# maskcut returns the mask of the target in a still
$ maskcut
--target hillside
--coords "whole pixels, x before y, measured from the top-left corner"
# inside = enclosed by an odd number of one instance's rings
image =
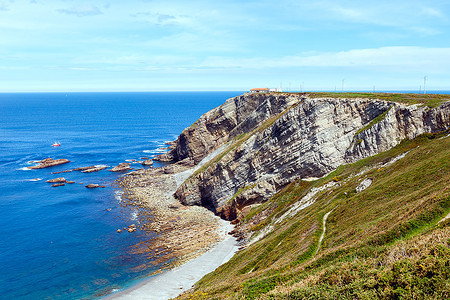
[[[237,225],[233,233],[241,240],[243,247],[229,262],[203,278],[190,294],[182,295],[181,299],[230,299],[379,298],[448,298],[450,289],[449,272],[449,221],[444,219],[450,211],[450,147],[449,143],[450,104],[445,97],[432,95],[422,97],[390,95],[388,101],[377,95],[350,95],[261,94],[241,96],[229,99],[222,106],[207,113],[179,136],[172,151],[160,156],[161,160],[179,164],[196,163],[214,150],[219,154],[195,172],[180,186],[175,195],[183,204],[205,206]]]
[[[252,208],[239,225],[254,234],[250,245],[235,255],[231,261],[206,276],[198,283],[194,292],[179,299],[315,299],[319,298],[360,299],[384,298],[399,299],[444,299],[450,297],[450,248],[450,221],[444,219],[450,211],[450,139],[447,133],[433,135],[427,134],[404,142],[391,150],[340,168],[324,178],[311,182],[299,180],[290,184],[265,203]],[[374,182],[362,192],[356,192],[358,185],[369,178]],[[323,240],[319,241],[326,225]]]

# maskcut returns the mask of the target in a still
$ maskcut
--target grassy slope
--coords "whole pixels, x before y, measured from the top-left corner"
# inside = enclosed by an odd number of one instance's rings
[[[450,278],[449,221],[436,223],[450,212],[450,138],[447,133],[423,135],[411,141],[407,140],[391,150],[350,165],[342,166],[325,178],[312,182],[293,182],[269,201],[253,209],[244,220],[255,230],[261,230],[270,225],[275,227],[266,237],[237,253],[229,262],[203,278],[192,293],[181,296],[180,299],[300,299],[309,298],[370,299],[375,297],[398,299],[403,298],[432,298],[441,299],[450,297]],[[331,181],[338,182],[338,187],[319,193],[316,202],[293,217],[287,218],[275,226],[273,221],[278,219],[290,206],[308,192],[312,186],[320,186]],[[319,252],[315,254],[322,231],[322,217],[331,210],[326,226],[327,230]],[[366,177],[373,178],[373,184],[363,192],[355,193],[355,187]],[[407,156],[392,164],[380,169],[380,165],[405,152]]]

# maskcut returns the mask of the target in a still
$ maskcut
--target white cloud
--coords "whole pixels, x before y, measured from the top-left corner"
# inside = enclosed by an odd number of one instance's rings
[[[102,14],[102,12],[97,6],[91,5],[82,5],[78,6],[75,6],[71,8],[67,9],[58,9],[57,11],[61,13],[71,15],[75,15],[79,17],[91,16],[98,15]]]
[[[329,67],[374,68],[395,68],[405,71],[413,69],[416,70],[420,69],[437,71],[448,70],[450,67],[450,48],[399,47],[380,47],[382,48],[362,49],[356,49],[345,51],[321,53],[314,54],[308,53],[292,56],[288,56],[270,59],[266,58],[231,59],[227,58],[213,57],[207,59],[200,65],[204,67],[229,68],[249,68],[253,69],[276,68],[309,67]]]

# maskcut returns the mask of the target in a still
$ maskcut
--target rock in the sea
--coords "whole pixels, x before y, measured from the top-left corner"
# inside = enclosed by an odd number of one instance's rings
[[[59,177],[61,178],[57,178],[45,181],[48,183],[65,183],[66,181],[67,180],[63,177]]]
[[[131,224],[133,225],[128,226],[127,231],[131,233],[131,232],[135,232],[137,229],[135,224]]]
[[[39,169],[46,168],[58,165],[64,164],[70,162],[69,160],[65,159],[59,159],[53,160],[52,158],[48,158],[40,161],[38,161],[39,165],[28,167],[28,169]]]
[[[100,167],[95,167],[83,170],[82,173],[88,173],[97,172],[103,170],[107,168],[106,166],[102,166]]]
[[[66,181],[67,184],[74,184],[76,182],[72,181]]]
[[[98,184],[97,184],[89,184],[84,187],[89,188],[103,188],[106,187]]]
[[[90,169],[97,168],[94,166],[89,166],[85,167],[81,167],[73,169],[73,171],[82,171]]]
[[[73,171],[71,170],[64,170],[66,171],[52,172],[52,174],[53,174],[68,173]]]
[[[65,186],[65,183],[56,183],[51,186],[53,187]]]
[[[133,169],[129,166],[132,164],[128,163],[120,163],[120,164],[109,170],[109,171],[116,172],[120,172],[127,171]]]
[[[152,166],[153,164],[153,160],[149,159],[146,160],[141,162],[142,165],[147,166]]]
[[[117,229],[117,232],[120,233],[123,231],[121,229]]]

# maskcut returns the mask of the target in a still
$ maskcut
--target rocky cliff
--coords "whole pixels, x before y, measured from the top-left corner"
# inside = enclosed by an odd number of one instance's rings
[[[208,207],[226,219],[232,220],[239,216],[239,212],[247,205],[265,201],[286,185],[295,180],[322,176],[342,165],[385,151],[397,145],[405,138],[412,139],[420,134],[447,130],[450,126],[450,101],[432,109],[422,105],[407,105],[375,99],[312,98],[304,94],[259,94],[255,95],[244,95],[229,99],[221,106],[205,114],[196,122],[182,133],[176,141],[175,148],[158,158],[164,161],[175,161],[192,160],[197,163],[221,145],[226,144],[225,150],[193,174],[180,187],[174,195],[183,203],[190,205],[202,205]]]

